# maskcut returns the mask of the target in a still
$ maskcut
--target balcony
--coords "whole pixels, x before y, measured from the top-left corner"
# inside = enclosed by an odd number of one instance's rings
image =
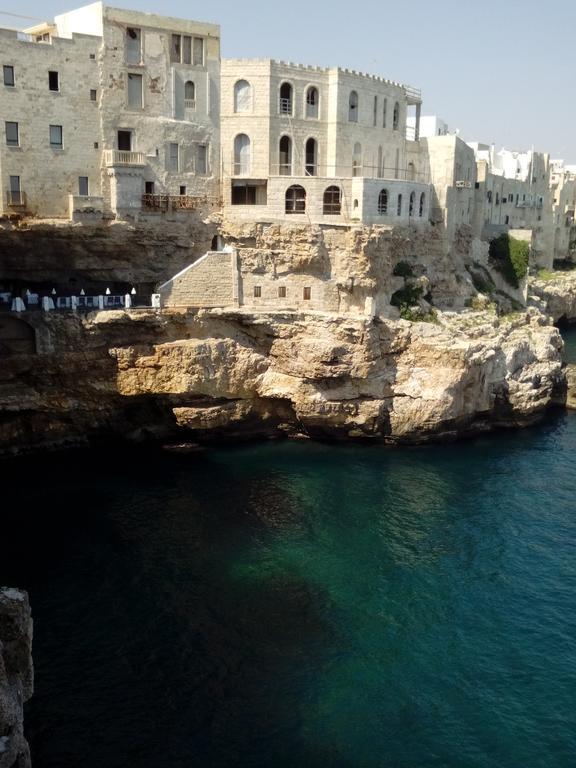
[[[26,200],[26,194],[21,191],[10,191],[10,190],[6,192],[7,207],[15,209],[25,209],[27,201]]]
[[[149,194],[142,195],[142,208],[151,211],[155,211],[159,212],[171,210],[195,210],[200,202],[200,198],[183,195]]]
[[[119,166],[146,166],[146,159],[144,153],[124,150],[103,150],[103,163],[106,167]]]
[[[196,108],[196,100],[194,99],[184,99],[184,108],[187,110],[195,110]]]

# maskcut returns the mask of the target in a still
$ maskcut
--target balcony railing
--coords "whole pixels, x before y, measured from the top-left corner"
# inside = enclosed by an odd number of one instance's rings
[[[151,194],[144,194],[142,197],[142,207],[148,210],[157,211],[180,210],[193,210],[199,206],[200,198],[183,195]]]
[[[279,98],[279,110],[280,114],[285,115],[292,115],[292,99],[288,98]]]
[[[194,99],[184,99],[184,108],[190,110],[195,110],[196,108],[196,100]]]
[[[8,190],[6,194],[7,198],[7,203],[8,207],[15,208],[26,208],[26,194],[21,191],[12,191]]]
[[[124,166],[143,166],[147,165],[144,153],[122,150],[103,150],[103,159],[104,165],[108,167],[117,165]]]

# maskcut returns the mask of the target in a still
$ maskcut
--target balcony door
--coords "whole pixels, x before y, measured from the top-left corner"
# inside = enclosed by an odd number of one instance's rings
[[[118,130],[117,135],[118,151],[132,151],[132,131],[128,130]]]

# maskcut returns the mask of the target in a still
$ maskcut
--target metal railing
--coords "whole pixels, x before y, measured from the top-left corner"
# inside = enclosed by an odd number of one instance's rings
[[[25,208],[27,202],[25,193],[21,191],[13,191],[9,190],[6,192],[7,204],[9,207],[18,208]]]
[[[184,107],[185,109],[194,110],[196,109],[196,100],[194,99],[184,99]]]
[[[144,194],[142,197],[142,207],[149,210],[157,211],[180,210],[195,210],[202,201],[202,198],[185,195],[151,194]]]
[[[124,165],[144,166],[147,164],[144,153],[124,150],[103,150],[103,161],[105,166]]]
[[[282,115],[292,115],[292,99],[288,98],[279,98],[279,113]]]

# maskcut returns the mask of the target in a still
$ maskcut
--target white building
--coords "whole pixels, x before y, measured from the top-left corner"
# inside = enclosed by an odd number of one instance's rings
[[[418,173],[417,163],[410,158],[410,142],[406,138],[406,116],[409,105],[420,109],[420,93],[401,85],[381,78],[336,68],[325,69],[268,60],[223,60],[221,71],[221,119],[223,204],[225,217],[241,221],[283,221],[343,224],[357,222],[395,225],[428,221],[430,189],[428,176]]]
[[[145,211],[192,207],[199,199],[217,198],[219,185],[219,26],[106,7],[99,2],[56,17],[53,24],[41,24],[22,33],[0,29],[0,55],[4,78],[0,86],[0,111],[4,119],[5,140],[0,144],[0,181],[3,191],[1,212],[26,212],[41,216],[80,218],[85,215],[133,216]]]
[[[420,117],[419,126],[419,138],[428,138],[438,136],[445,136],[450,133],[448,125],[445,121],[437,116],[424,115]],[[415,138],[417,126],[417,116],[411,115],[407,117],[407,134],[409,138]]]

